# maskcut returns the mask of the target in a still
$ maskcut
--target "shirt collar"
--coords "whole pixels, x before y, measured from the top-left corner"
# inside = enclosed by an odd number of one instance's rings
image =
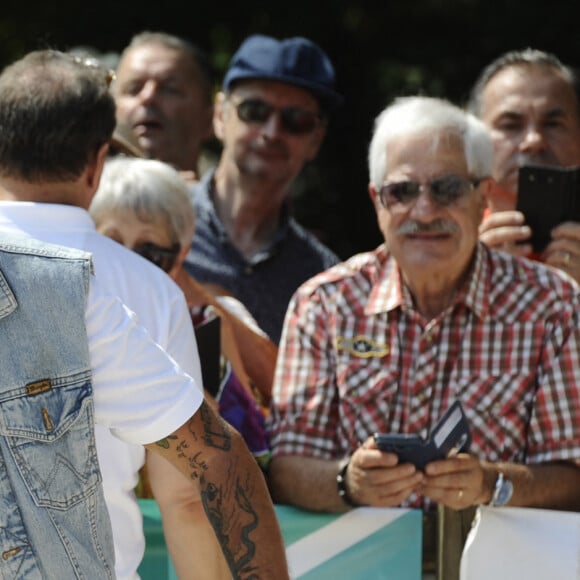
[[[80,207],[61,204],[17,201],[0,201],[0,228],[7,230],[18,231],[34,237],[40,237],[39,232],[70,231],[95,231],[95,225],[88,211]]]
[[[364,312],[369,315],[392,311],[400,307],[409,309],[413,308],[411,295],[408,289],[403,283],[399,266],[383,244],[376,252],[377,263],[376,276]],[[468,278],[455,297],[454,305],[462,303],[479,317],[483,317],[489,308],[490,282],[490,269],[489,262],[486,258],[489,251],[482,243],[478,242],[471,272]]]
[[[208,213],[211,226],[215,233],[222,243],[229,242],[229,238],[216,212],[213,198],[216,190],[215,181],[215,168],[207,172],[202,179],[201,186],[205,194],[203,201],[203,207]],[[272,255],[278,245],[285,240],[288,234],[291,223],[290,203],[286,200],[282,206],[279,224],[271,243],[269,247],[263,250],[259,255],[255,256],[255,261],[260,261]]]

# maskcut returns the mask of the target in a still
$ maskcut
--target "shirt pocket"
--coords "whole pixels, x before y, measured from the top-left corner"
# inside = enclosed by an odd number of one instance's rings
[[[527,444],[529,423],[533,410],[536,387],[536,373],[529,371],[523,371],[519,373],[484,374],[465,376],[457,381],[455,391],[458,399],[462,400],[472,431],[473,438],[472,451],[477,455],[482,456],[491,461],[524,461]]]
[[[402,402],[399,384],[399,368],[393,364],[389,356],[363,358],[344,355],[338,365],[338,385],[340,405],[341,423],[344,427],[342,435],[348,439],[351,448],[356,448],[358,444],[377,431],[398,431],[400,427]]]
[[[20,473],[37,506],[61,509],[67,509],[79,503],[92,494],[102,481],[96,453],[94,431],[92,389],[90,377],[83,374],[50,381],[40,381],[32,386],[43,392],[29,394],[31,385],[27,386],[23,395],[5,400],[0,404],[0,431],[4,437]]]

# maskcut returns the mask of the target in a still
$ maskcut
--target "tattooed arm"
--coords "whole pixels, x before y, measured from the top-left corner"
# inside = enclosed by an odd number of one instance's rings
[[[208,519],[214,531],[233,578],[246,580],[263,579],[283,579],[289,577],[287,567],[284,546],[273,506],[262,473],[239,433],[225,422],[204,402],[198,412],[185,424],[165,439],[153,444],[147,445],[147,449],[161,454],[190,479],[200,494],[202,504]]]
[[[162,523],[167,549],[173,563],[177,577],[181,580],[231,580],[232,576],[214,532],[203,508],[199,491],[187,478],[161,455],[148,450],[146,463],[149,483],[160,510]]]

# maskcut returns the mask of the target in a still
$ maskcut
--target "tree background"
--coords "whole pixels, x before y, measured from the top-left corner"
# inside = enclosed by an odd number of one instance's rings
[[[306,169],[294,191],[294,211],[299,221],[315,232],[342,257],[375,247],[381,240],[368,194],[366,156],[375,116],[396,96],[421,93],[432,96],[443,96],[462,105],[481,68],[505,51],[530,46],[552,52],[574,67],[580,59],[580,36],[578,29],[580,2],[571,0],[382,0],[293,0],[289,2],[258,0],[207,2],[128,0],[82,2],[69,0],[29,1],[3,0],[0,6],[0,66],[5,66],[31,49],[51,47],[65,50],[79,46],[90,46],[103,53],[121,51],[133,34],[142,30],[160,30],[186,37],[209,53],[220,81],[234,51],[248,34],[263,33],[277,37],[304,36],[316,41],[330,56],[337,72],[338,88],[345,97],[345,105],[331,121],[327,137],[317,160]]]

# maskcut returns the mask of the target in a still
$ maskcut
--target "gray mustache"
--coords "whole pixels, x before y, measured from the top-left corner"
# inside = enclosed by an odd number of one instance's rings
[[[399,235],[404,235],[422,233],[447,233],[451,234],[456,233],[460,230],[455,223],[442,219],[438,219],[428,223],[423,223],[416,221],[407,221],[402,224],[399,227],[396,232]]]

